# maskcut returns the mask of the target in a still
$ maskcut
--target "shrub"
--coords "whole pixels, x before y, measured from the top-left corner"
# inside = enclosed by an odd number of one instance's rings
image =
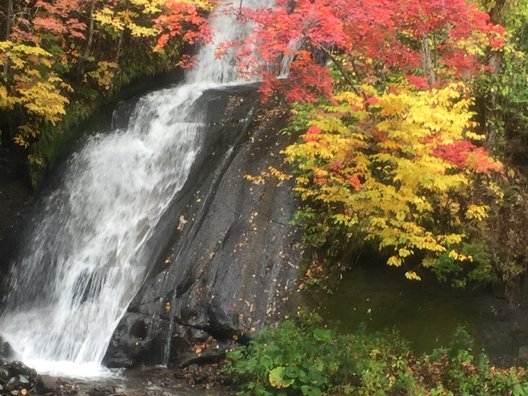
[[[465,330],[459,328],[448,346],[434,350],[431,354],[417,357],[412,354],[408,343],[394,331],[367,333],[364,327],[353,334],[342,335],[323,325],[321,318],[311,315],[290,319],[261,331],[248,345],[227,353],[228,363],[226,370],[238,386],[242,395],[295,395],[314,396],[326,394],[383,395],[528,395],[528,377],[522,368],[499,369],[490,366],[488,357],[483,353],[476,357],[472,350],[472,339]]]

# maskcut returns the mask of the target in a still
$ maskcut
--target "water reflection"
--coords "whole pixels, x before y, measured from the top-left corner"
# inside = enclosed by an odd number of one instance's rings
[[[417,353],[431,352],[434,348],[447,344],[458,326],[464,326],[476,340],[475,348],[484,348],[496,364],[511,364],[517,358],[519,347],[528,344],[528,337],[524,331],[528,324],[522,312],[512,312],[505,301],[494,296],[490,291],[482,289],[478,291],[460,291],[430,282],[412,282],[405,279],[401,273],[390,268],[358,268],[346,274],[334,293],[330,295],[321,291],[308,298],[308,304],[313,307],[328,321],[338,321],[340,329],[344,331],[355,331],[362,322],[372,331],[395,328],[411,343],[413,350]]]

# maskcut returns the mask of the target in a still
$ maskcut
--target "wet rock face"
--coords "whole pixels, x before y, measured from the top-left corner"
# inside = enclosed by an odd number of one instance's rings
[[[25,172],[24,158],[15,148],[3,148],[0,144],[0,201],[2,204],[0,206],[0,298],[3,292],[4,284],[3,279],[8,274],[10,260],[15,256],[16,252],[20,247],[18,241],[18,236],[22,221],[27,208],[25,203],[29,196],[30,191],[28,182],[24,176]]]
[[[159,260],[115,332],[105,360],[109,366],[129,367],[141,364],[159,364],[186,365],[208,356],[212,360],[231,345],[234,339],[242,339],[283,314],[289,293],[295,286],[301,254],[299,232],[289,223],[296,209],[296,201],[292,195],[290,182],[281,183],[272,178],[260,185],[245,179],[246,175],[256,176],[271,166],[279,168],[283,165],[279,151],[292,141],[292,137],[279,133],[288,116],[278,106],[256,110],[257,96],[255,90],[240,90],[209,92],[202,101],[208,112],[211,126],[204,138],[205,145],[186,186],[177,198],[168,217],[175,219],[167,249],[160,250]]]
[[[13,358],[14,352],[10,344],[7,342],[0,336],[0,359],[9,359]]]

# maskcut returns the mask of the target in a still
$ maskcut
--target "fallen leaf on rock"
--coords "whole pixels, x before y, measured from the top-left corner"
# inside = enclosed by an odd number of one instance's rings
[[[178,230],[181,231],[183,231],[185,225],[188,221],[185,219],[184,215],[180,215],[179,220]]]

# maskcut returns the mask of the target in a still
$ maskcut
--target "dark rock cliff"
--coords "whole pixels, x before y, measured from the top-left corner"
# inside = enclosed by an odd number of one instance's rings
[[[171,210],[160,225],[163,234],[152,243],[152,254],[158,257],[148,277],[115,332],[105,359],[107,366],[128,367],[143,364],[160,364],[178,365],[215,359],[235,340],[246,339],[248,335],[285,313],[290,291],[296,288],[297,273],[302,254],[298,231],[289,223],[296,209],[296,202],[292,194],[290,184],[271,179],[260,185],[246,180],[245,175],[257,175],[271,166],[280,168],[282,161],[279,153],[293,138],[280,132],[286,121],[287,113],[278,106],[260,106],[254,86],[208,91],[202,99],[202,107],[207,109],[209,127],[204,132],[204,144],[185,187],[175,199]]]
[[[26,202],[29,198],[30,191],[29,182],[25,176],[24,162],[22,156],[17,148],[0,146],[0,291],[3,285],[3,277],[8,271],[10,261],[14,258],[17,236],[22,223],[23,215],[28,210]]]

